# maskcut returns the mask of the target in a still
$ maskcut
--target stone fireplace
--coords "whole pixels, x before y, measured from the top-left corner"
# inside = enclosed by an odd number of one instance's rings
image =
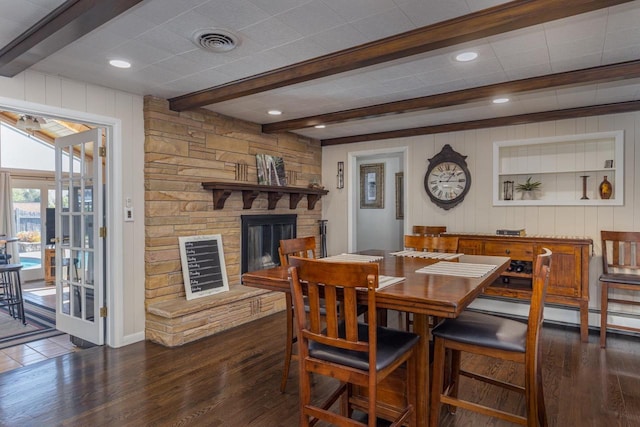
[[[318,236],[318,222],[322,216],[321,197],[309,197],[309,183],[320,182],[322,151],[319,141],[288,133],[262,134],[260,125],[226,117],[204,109],[181,112],[171,111],[167,100],[145,97],[145,273],[146,339],[169,346],[179,346],[284,310],[286,303],[283,293],[243,286],[241,282],[242,266],[242,248],[253,248],[262,255],[264,245],[272,246],[271,261],[278,262],[277,247],[281,238],[300,236]],[[206,235],[221,234],[229,283],[229,291],[190,300],[186,299],[178,240],[180,236]],[[301,188],[301,193],[284,192],[278,197],[262,192],[258,194],[240,188],[225,195],[224,208],[215,203],[214,190],[203,188],[204,182],[222,182],[258,186],[256,156],[260,152],[283,158],[288,176],[288,188]],[[275,217],[295,215],[292,235],[277,230],[270,239],[261,238],[251,244],[242,242],[242,216]]]
[[[296,238],[297,220],[297,214],[281,214],[279,215],[241,215],[241,273],[274,267],[280,264],[278,253],[279,241],[283,239]]]

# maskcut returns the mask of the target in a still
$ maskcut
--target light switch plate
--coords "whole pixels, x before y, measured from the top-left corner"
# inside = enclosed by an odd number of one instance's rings
[[[133,208],[129,207],[126,207],[124,211],[124,221],[127,222],[133,222],[134,220],[134,212]]]

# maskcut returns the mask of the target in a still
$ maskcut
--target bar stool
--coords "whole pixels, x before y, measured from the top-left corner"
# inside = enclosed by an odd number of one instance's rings
[[[16,237],[6,237],[6,235],[0,235],[0,264],[9,264],[12,257],[8,252],[7,244],[10,243],[17,242],[19,239]]]
[[[24,312],[24,304],[22,294],[20,271],[22,268],[22,264],[4,264],[0,266],[0,287],[1,291],[0,296],[0,306],[8,306],[9,314],[15,319],[20,319],[26,326],[26,320]]]

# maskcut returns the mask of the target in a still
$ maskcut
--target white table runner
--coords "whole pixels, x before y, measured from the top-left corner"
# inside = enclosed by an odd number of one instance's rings
[[[372,262],[376,262],[383,259],[383,256],[373,256],[357,254],[353,254],[343,253],[343,254],[321,258],[319,260],[331,262],[365,262],[363,263]]]
[[[462,263],[457,262],[439,261],[439,262],[416,270],[417,273],[433,274],[478,278],[487,274],[496,268],[496,265],[484,264]]]
[[[397,256],[410,257],[429,259],[440,259],[449,260],[456,259],[460,257],[465,254],[459,253],[453,253],[433,252],[429,252],[410,250],[405,250],[391,253],[391,255]]]
[[[387,276],[379,275],[379,283],[378,290],[391,285],[401,282],[405,280],[405,277],[401,277]]]

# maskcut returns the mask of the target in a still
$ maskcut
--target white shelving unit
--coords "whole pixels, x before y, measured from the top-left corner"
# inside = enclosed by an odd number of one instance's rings
[[[493,142],[493,206],[541,206],[545,205],[608,206],[624,205],[624,135],[623,131],[607,132],[521,140]],[[528,177],[541,182],[541,187],[534,200],[521,200],[521,193],[514,189],[517,185],[526,181]],[[610,199],[601,199],[598,188],[605,176],[613,187],[613,193]],[[513,200],[503,200],[504,181],[514,181]],[[583,199],[583,176],[587,176],[586,193],[587,199]],[[605,167],[606,161],[613,161],[612,167]]]

